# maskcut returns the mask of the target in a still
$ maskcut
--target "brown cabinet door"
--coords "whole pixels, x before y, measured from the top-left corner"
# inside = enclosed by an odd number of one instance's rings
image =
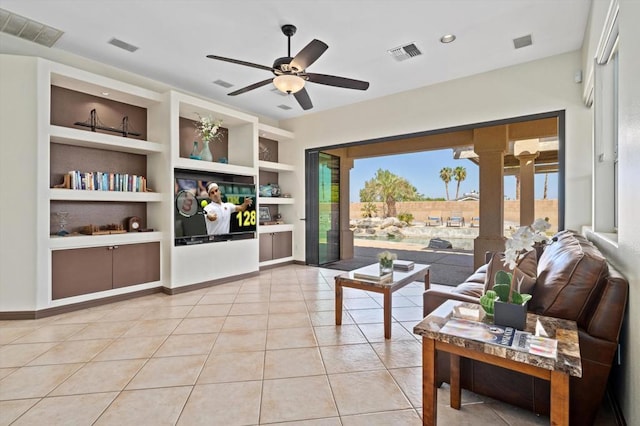
[[[53,300],[112,289],[112,251],[107,247],[97,247],[80,249],[58,250],[52,252],[52,296]]]
[[[157,281],[160,279],[160,244],[157,242],[150,243],[134,244],[114,246],[113,253],[113,288],[117,288],[150,282]]]
[[[271,260],[273,259],[273,247],[272,249],[273,234],[267,234],[263,233],[259,235],[259,261],[261,262]]]
[[[272,247],[273,253],[273,259],[277,259],[292,256],[292,234],[291,230],[286,232],[279,232],[273,234],[273,243]]]

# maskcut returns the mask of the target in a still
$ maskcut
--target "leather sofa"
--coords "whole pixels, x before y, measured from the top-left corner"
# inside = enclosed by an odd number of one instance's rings
[[[593,423],[604,396],[609,375],[616,351],[628,295],[628,282],[604,257],[595,246],[583,236],[573,231],[563,231],[554,236],[553,241],[543,249],[537,262],[537,274],[528,311],[538,314],[577,321],[582,365],[582,378],[570,377],[570,424],[575,425],[588,425]],[[464,358],[461,362],[461,386],[475,393],[488,396],[547,416],[550,408],[550,395],[549,382],[522,374]],[[490,262],[478,268],[466,281],[449,292],[427,289],[424,293],[424,316],[428,314],[446,300],[452,299],[477,303],[486,288],[490,288],[492,280],[487,271],[492,269]],[[437,377],[438,383],[449,382],[449,356],[445,353],[438,353]]]

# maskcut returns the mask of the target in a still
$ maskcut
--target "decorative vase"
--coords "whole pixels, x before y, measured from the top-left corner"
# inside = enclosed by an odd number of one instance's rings
[[[524,302],[523,304],[518,304],[503,302],[496,300],[494,304],[494,324],[509,327],[513,327],[514,329],[523,330],[526,328],[527,318],[527,312],[528,302]]]
[[[198,143],[199,142],[195,141],[193,143],[193,148],[190,154],[189,158],[193,159],[200,160],[202,159],[200,154],[198,152]]]
[[[201,152],[200,153],[201,160],[206,161],[213,161],[213,156],[210,150],[209,145],[209,141],[205,140],[203,140],[203,147]]]
[[[381,259],[379,264],[380,266],[380,273],[383,274],[391,273],[393,270],[393,260],[391,259]]]

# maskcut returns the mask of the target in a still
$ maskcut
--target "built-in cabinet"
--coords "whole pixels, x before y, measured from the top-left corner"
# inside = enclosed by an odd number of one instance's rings
[[[38,311],[143,290],[161,287],[172,289],[257,273],[261,264],[259,248],[263,236],[271,241],[271,258],[291,260],[291,246],[294,198],[257,199],[257,205],[269,205],[282,215],[283,224],[276,227],[258,226],[254,238],[193,246],[174,246],[175,170],[240,176],[258,186],[260,171],[291,176],[295,173],[292,166],[274,161],[259,160],[259,136],[282,143],[293,140],[292,133],[258,123],[258,118],[196,97],[171,90],[161,93],[39,58],[0,54],[3,77],[0,82],[3,95],[0,99],[3,165],[0,176],[6,184],[2,191],[3,200],[15,200],[16,187],[20,194],[30,194],[24,203],[4,203],[0,293],[0,312]],[[195,139],[192,123],[205,115],[223,121],[225,143],[213,148],[215,162],[188,158]],[[113,190],[111,180],[117,175],[125,175],[128,186]],[[81,189],[72,189],[72,172],[76,179],[92,179]],[[133,232],[128,228],[129,218],[136,218],[144,232]],[[65,219],[66,236],[58,235],[61,216]],[[280,237],[287,249],[281,258]],[[137,185],[134,176],[144,177]]]
[[[292,180],[295,170],[293,166],[279,161],[279,154],[280,150],[286,149],[286,143],[293,141],[293,133],[263,124],[259,124],[259,154],[262,159],[258,160],[259,170],[259,185],[264,185],[276,183],[280,189],[280,197],[259,197],[259,206],[268,206],[272,218],[280,217],[279,223],[261,225],[259,229],[260,241],[260,265],[264,266],[293,261],[292,249],[295,212],[293,208],[295,201],[288,186]]]
[[[112,245],[98,247],[62,250],[53,250],[52,255],[52,296],[54,300],[152,282],[160,281],[160,251],[158,242],[153,243]]]

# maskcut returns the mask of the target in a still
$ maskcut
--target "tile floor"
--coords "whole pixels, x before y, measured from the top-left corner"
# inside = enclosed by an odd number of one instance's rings
[[[417,282],[394,293],[392,340],[385,341],[383,334],[381,295],[346,288],[343,326],[334,326],[333,277],[341,271],[294,265],[263,271],[257,277],[172,296],[157,294],[38,320],[0,321],[0,425],[246,425],[277,424],[316,425],[421,425],[421,343],[412,333],[413,326],[422,319],[422,284]],[[440,389],[438,415],[439,424],[500,425],[548,424],[548,419],[466,392],[463,396],[464,405],[460,411],[449,408],[447,386]]]

